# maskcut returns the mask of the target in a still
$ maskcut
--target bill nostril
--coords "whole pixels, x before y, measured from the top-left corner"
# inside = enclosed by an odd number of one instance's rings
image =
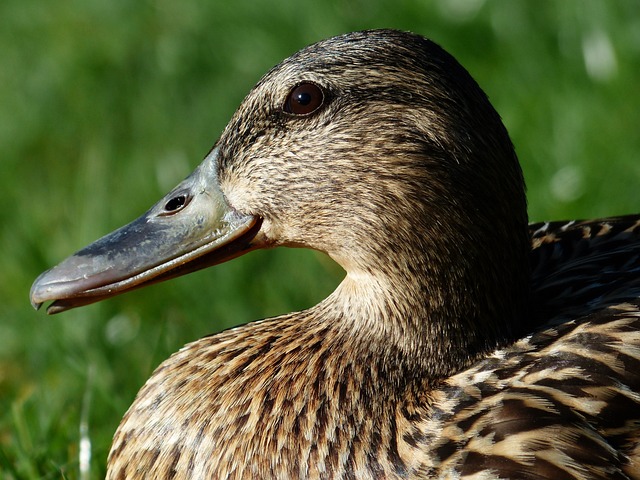
[[[178,195],[168,200],[164,207],[162,214],[165,215],[169,215],[174,214],[178,212],[188,205],[192,197],[182,194],[182,195]]]

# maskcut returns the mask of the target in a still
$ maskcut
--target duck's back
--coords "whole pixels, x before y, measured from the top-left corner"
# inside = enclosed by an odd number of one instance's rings
[[[468,370],[450,378],[434,397],[434,409],[423,432],[437,432],[435,436],[421,438],[433,454],[430,475],[445,478],[457,472],[464,478],[589,479],[640,479],[640,233],[640,217],[621,217],[591,222],[561,222],[531,225],[534,317],[538,322],[547,321],[534,334],[495,354]]]

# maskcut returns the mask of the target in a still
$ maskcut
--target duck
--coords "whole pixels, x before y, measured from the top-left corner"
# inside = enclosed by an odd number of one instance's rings
[[[48,313],[58,313],[218,264],[259,248],[300,247],[324,252],[344,269],[345,277],[332,294],[311,308],[242,325],[189,343],[161,364],[143,386],[116,431],[108,458],[108,479],[640,479],[640,215],[529,224],[523,174],[508,132],[486,95],[464,67],[437,44],[417,34],[392,30],[369,30],[341,35],[307,46],[270,70],[248,94],[198,168],[138,219],[82,249],[35,279],[29,297],[36,308],[49,301]]]

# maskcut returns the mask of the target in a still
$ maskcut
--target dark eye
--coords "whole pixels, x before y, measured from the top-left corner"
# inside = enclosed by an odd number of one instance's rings
[[[178,212],[186,206],[190,201],[192,197],[182,194],[174,197],[167,201],[167,202],[164,206],[164,210],[161,215],[171,215]]]
[[[312,113],[322,106],[324,99],[324,94],[321,88],[315,84],[307,82],[298,85],[291,90],[285,102],[283,109],[285,112],[295,115],[306,115]]]

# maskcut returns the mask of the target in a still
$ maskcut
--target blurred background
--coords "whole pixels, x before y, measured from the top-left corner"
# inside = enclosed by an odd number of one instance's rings
[[[38,274],[91,241],[138,216],[191,171],[205,155],[246,93],[267,69],[305,45],[347,31],[383,27],[411,30],[432,38],[456,56],[485,89],[510,130],[528,182],[531,221],[591,217],[640,212],[640,11],[637,0],[492,1],[476,0],[233,1],[103,0],[3,0],[0,5],[0,186],[3,202],[0,218],[0,479],[102,478],[112,434],[138,389],[158,364],[185,343],[229,326],[310,306],[334,289],[342,275],[341,269],[321,254],[297,250],[258,251],[228,264],[51,318],[33,310],[28,303],[29,286]],[[80,465],[80,439],[91,442],[91,460]]]

